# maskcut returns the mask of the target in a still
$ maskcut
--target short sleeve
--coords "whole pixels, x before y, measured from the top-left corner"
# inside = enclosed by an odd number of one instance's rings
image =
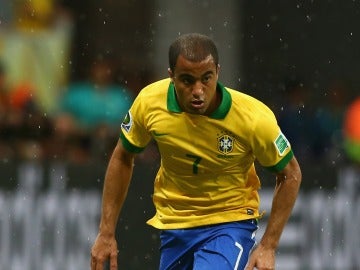
[[[275,117],[273,113],[268,108],[267,110],[259,114],[258,118],[255,123],[254,128],[253,136],[251,140],[251,146],[253,150],[254,155],[261,165],[272,171],[281,171],[285,167],[292,157],[293,155],[290,144],[278,125]]]
[[[145,103],[143,100],[143,96],[140,93],[135,100],[132,105],[130,109],[127,113],[121,125],[121,132],[120,137],[122,141],[123,145],[128,151],[135,152],[140,152],[144,149],[151,139],[151,134],[147,131],[146,118],[147,113]]]

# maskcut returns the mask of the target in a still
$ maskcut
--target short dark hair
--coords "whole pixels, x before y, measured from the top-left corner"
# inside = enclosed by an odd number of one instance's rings
[[[188,60],[195,62],[199,62],[205,59],[210,55],[212,56],[217,67],[219,61],[218,50],[213,40],[207,36],[202,34],[196,33],[190,33],[179,36],[170,46],[168,55],[169,59],[169,66],[172,71],[174,70],[179,55],[181,55]]]

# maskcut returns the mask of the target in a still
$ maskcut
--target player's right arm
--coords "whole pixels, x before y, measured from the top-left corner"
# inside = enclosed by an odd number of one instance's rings
[[[120,211],[122,207],[127,194],[128,189],[132,175],[134,159],[134,154],[129,152],[123,148],[120,139],[115,148],[111,157],[106,171],[103,191],[101,217],[100,225],[98,234],[91,251],[91,270],[103,270],[104,264],[105,261],[110,260],[110,270],[117,270],[117,259],[118,251],[115,236],[115,231]]]

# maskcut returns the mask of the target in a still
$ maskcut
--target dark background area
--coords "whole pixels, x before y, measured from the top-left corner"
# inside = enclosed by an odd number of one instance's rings
[[[303,109],[292,125],[295,131],[302,131],[302,116],[305,112],[316,118],[316,113],[329,106],[334,99],[340,101],[343,108],[360,93],[359,87],[360,53],[360,34],[359,25],[360,1],[341,0],[307,1],[273,1],[267,0],[253,1],[231,1],[238,15],[241,26],[232,28],[241,30],[230,34],[239,38],[241,54],[238,68],[220,72],[235,72],[239,79],[236,83],[236,88],[262,100],[277,113],[287,106],[287,90],[290,83],[295,82],[302,85],[306,90],[306,98]],[[99,1],[75,1],[65,0],[60,2],[73,17],[74,30],[71,48],[70,81],[76,81],[86,78],[92,63],[100,59],[110,59],[114,65],[117,82],[126,85],[136,93],[147,84],[158,79],[154,68],[155,58],[155,42],[159,35],[156,22],[159,13],[158,4],[155,0],[145,1],[138,0],[120,1],[111,0]],[[151,198],[154,177],[159,160],[150,155],[151,163],[141,158],[137,159],[131,187],[119,223],[117,234],[120,249],[119,262],[125,269],[155,269],[158,264],[158,231],[144,224],[154,213]],[[346,161],[344,154],[339,148],[335,154],[323,148],[320,155],[315,157],[307,155],[321,138],[316,127],[311,130],[312,142],[301,146],[306,148],[304,156],[299,157],[303,173],[303,191],[326,189],[332,191],[337,189],[337,171]],[[68,164],[67,189],[95,189],[101,192],[102,180],[110,153],[105,154],[102,162],[94,164]],[[1,188],[9,191],[17,189],[17,161],[0,164],[2,179]],[[263,181],[263,187],[274,187],[274,177],[259,167],[258,171]],[[205,17],[207,13],[216,14],[216,10],[205,8],[198,16]],[[190,10],[196,1],[187,0]],[[202,5],[208,7],[207,1],[200,1]],[[340,85],[334,93],[334,85]],[[188,19],[174,17],[173,20]],[[49,185],[44,182],[43,190]]]
[[[243,71],[239,87],[248,91],[266,100],[281,93],[281,85],[287,77],[295,76],[299,78],[312,90],[317,102],[326,94],[326,89],[333,80],[341,79],[347,83],[352,94],[357,93],[359,63],[359,53],[360,31],[357,25],[360,11],[360,1],[341,1],[337,0],[315,1],[262,1],[242,1],[236,6],[242,25],[242,33],[231,33],[241,36],[241,45],[242,57],[239,61]],[[118,61],[119,79],[135,85],[143,86],[153,79],[152,61],[154,47],[153,39],[156,28],[153,22],[157,15],[157,8],[154,1],[107,1],[100,2],[91,0],[85,4],[74,1],[64,1],[64,5],[73,13],[76,28],[72,51],[72,59],[73,65],[70,76],[74,79],[85,76],[89,63],[99,57],[110,57]],[[189,0],[189,9],[193,3]]]
[[[90,0],[85,3],[78,1],[64,1],[63,6],[68,9],[74,19],[75,29],[73,42],[71,59],[73,63],[70,73],[71,80],[77,80],[86,78],[90,66],[92,62],[102,58],[111,59],[115,62],[116,72],[118,76],[117,79],[120,83],[127,84],[132,89],[136,89],[140,90],[146,83],[151,81],[152,77],[152,69],[151,60],[153,47],[152,36],[153,26],[152,21],[154,9],[154,1],[141,1],[137,0],[129,1],[98,1]]]
[[[348,86],[352,94],[359,93],[359,52],[358,47],[360,40],[360,32],[358,25],[360,6],[360,1],[243,1],[244,57],[243,62],[245,73],[245,83],[244,87],[253,90],[265,99],[270,99],[273,94],[278,95],[284,80],[291,76],[296,76],[306,84],[312,91],[312,95],[315,103],[320,103],[328,93],[327,89],[333,80],[343,80]]]

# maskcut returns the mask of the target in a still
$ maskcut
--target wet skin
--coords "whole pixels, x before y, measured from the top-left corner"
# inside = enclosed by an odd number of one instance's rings
[[[209,115],[218,107],[221,101],[221,94],[216,91],[219,69],[219,65],[216,65],[211,55],[200,62],[193,62],[186,59],[181,55],[179,55],[174,70],[168,70],[171,79],[174,84],[176,93],[177,100],[181,109],[185,112],[192,114]]]

